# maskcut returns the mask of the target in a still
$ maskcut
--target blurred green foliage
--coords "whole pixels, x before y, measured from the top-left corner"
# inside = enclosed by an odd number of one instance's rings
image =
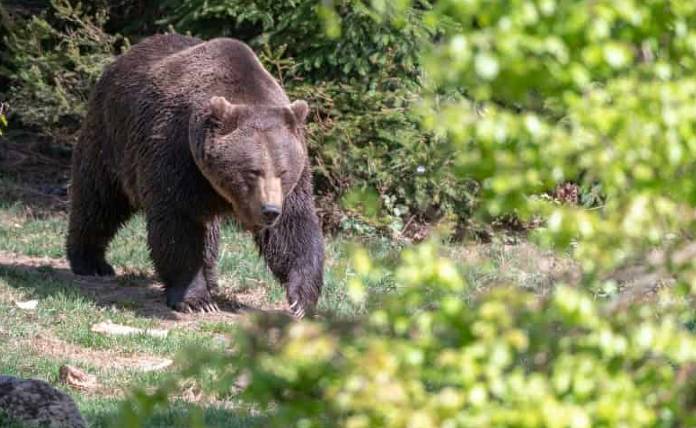
[[[1,137],[3,131],[7,126],[8,124],[5,112],[6,108],[6,104],[2,102],[0,102],[0,135]]]
[[[434,87],[461,85],[469,89],[473,99],[446,105],[433,105],[427,122],[429,127],[446,136],[458,150],[455,169],[480,181],[482,209],[493,215],[513,211],[525,216],[540,214],[548,218],[547,227],[538,231],[541,242],[562,247],[576,241],[575,255],[581,259],[587,272],[602,272],[645,254],[646,250],[660,244],[668,251],[685,251],[694,225],[696,149],[695,106],[696,2],[665,0],[606,2],[540,0],[507,2],[471,2],[441,1],[426,19],[436,21],[441,14],[456,18],[461,25],[461,32],[445,40],[423,60]],[[579,178],[588,189],[599,182],[606,201],[600,209],[588,210],[578,207],[557,207],[533,196],[557,184]],[[685,287],[693,287],[693,276],[680,277]],[[680,264],[691,265],[690,257]]]
[[[236,332],[229,354],[190,352],[180,360],[182,371],[150,396],[141,392],[124,403],[123,417],[135,427],[184,380],[194,380],[207,392],[241,401],[270,417],[265,426],[292,427],[596,427],[688,427],[696,423],[694,369],[696,361],[696,335],[684,328],[684,315],[690,313],[686,302],[666,298],[658,304],[632,302],[629,312],[621,307],[601,304],[581,290],[559,285],[547,298],[519,289],[500,287],[474,298],[454,262],[438,255],[437,245],[430,243],[405,251],[395,274],[400,291],[386,300],[384,305],[359,322],[317,321],[290,322],[287,317],[269,315],[254,317]],[[353,266],[363,280],[383,273],[364,252],[356,252]],[[365,299],[360,279],[356,279],[349,294],[354,299]]]

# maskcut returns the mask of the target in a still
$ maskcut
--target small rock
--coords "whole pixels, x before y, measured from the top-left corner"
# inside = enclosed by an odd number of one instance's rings
[[[19,301],[15,301],[15,305],[19,308],[23,310],[32,311],[36,309],[38,305],[38,300],[30,300],[28,301],[21,302]]]
[[[137,368],[145,372],[162,370],[172,365],[174,360],[163,358],[165,359],[157,358],[144,358],[136,362]]]
[[[88,374],[80,369],[67,365],[60,366],[59,375],[60,381],[65,384],[77,389],[87,391],[96,389],[99,385],[96,376]]]
[[[165,338],[168,334],[168,330],[160,329],[142,329],[118,324],[114,324],[111,320],[107,320],[107,321],[96,324],[91,327],[91,331],[97,333],[118,336],[122,336],[140,334],[146,334],[154,337]]]

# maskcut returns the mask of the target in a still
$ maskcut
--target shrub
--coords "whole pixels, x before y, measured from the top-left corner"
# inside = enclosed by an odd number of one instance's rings
[[[417,99],[417,94],[403,89],[387,91],[367,91],[347,84],[333,83],[295,85],[290,91],[291,96],[307,99],[314,108],[314,115],[308,127],[308,142],[314,165],[316,188],[319,193],[330,195],[332,199],[343,196],[343,208],[375,225],[398,235],[409,220],[419,222],[437,220],[450,213],[456,213],[461,218],[467,218],[473,205],[475,187],[468,179],[455,176],[449,164],[454,155],[445,141],[420,130],[417,116],[409,110]],[[366,194],[374,194],[372,214],[365,217],[366,211],[355,205],[359,202],[365,202]]]
[[[443,15],[457,19],[462,31],[433,49],[424,61],[427,73],[438,86],[465,85],[475,100],[436,106],[427,120],[429,127],[447,135],[458,153],[455,168],[481,182],[481,210],[494,215],[514,211],[524,216],[541,215],[548,219],[547,228],[537,231],[540,242],[564,249],[575,241],[574,255],[580,259],[589,275],[610,270],[620,264],[642,260],[658,244],[668,252],[685,251],[689,245],[689,233],[696,225],[690,212],[696,204],[696,182],[688,172],[696,168],[693,97],[696,92],[694,30],[681,24],[696,20],[696,6],[692,2],[652,0],[619,5],[608,1],[592,2],[522,1],[511,7],[499,2],[484,8],[482,1],[466,7],[452,1],[438,2],[432,18]],[[579,184],[588,188],[600,184],[605,204],[593,210],[568,206],[559,207],[533,196],[537,193],[579,176]],[[691,260],[682,259],[678,266],[663,266],[663,262],[645,261],[646,265],[661,271],[691,270]],[[693,277],[679,275],[682,286],[689,288]]]
[[[11,82],[9,97],[13,112],[23,124],[35,127],[46,133],[53,133],[62,128],[71,131],[76,129],[85,112],[89,92],[99,76],[104,65],[111,61],[119,46],[127,46],[127,41],[119,36],[105,33],[102,28],[106,20],[106,13],[103,9],[92,15],[84,11],[80,5],[74,5],[68,0],[52,0],[52,10],[15,23],[4,41],[7,50],[8,66],[3,71]]]
[[[178,31],[188,31],[206,38],[218,36],[228,36],[240,38],[259,48],[265,44],[283,49],[283,56],[295,60],[287,78],[297,77],[312,82],[334,81],[339,82],[359,82],[374,88],[384,75],[403,80],[401,85],[416,88],[420,75],[417,61],[419,50],[432,38],[434,31],[421,22],[422,9],[430,6],[425,0],[420,7],[409,8],[397,27],[388,25],[372,10],[359,1],[343,0],[336,2],[336,12],[341,20],[341,29],[331,38],[325,37],[325,23],[318,12],[327,10],[319,0],[293,0],[285,1],[261,0],[246,1],[236,0],[189,0],[184,2],[165,0],[162,4],[164,16],[163,23],[172,24]]]
[[[679,314],[689,310],[684,302],[665,300],[659,308],[634,301],[630,312],[600,304],[580,290],[559,286],[547,299],[513,288],[500,287],[467,302],[468,286],[453,262],[437,255],[436,246],[429,244],[405,251],[396,276],[401,291],[361,322],[289,322],[286,317],[262,316],[251,319],[237,333],[230,354],[186,353],[181,374],[226,397],[237,378],[248,378],[248,385],[236,398],[268,414],[273,426],[324,427],[434,427],[438,426],[491,427],[691,426],[696,422],[693,399],[696,385],[688,379],[689,365],[696,363],[696,337],[685,328]],[[142,422],[154,397],[164,398],[177,380],[151,396],[124,403],[124,415]],[[374,274],[366,255],[357,255],[355,267],[365,278]]]

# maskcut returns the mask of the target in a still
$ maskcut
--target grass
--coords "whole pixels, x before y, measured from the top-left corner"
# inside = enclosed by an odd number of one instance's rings
[[[144,371],[135,364],[142,358],[174,359],[187,348],[210,349],[223,346],[220,339],[239,316],[219,317],[192,315],[177,317],[163,305],[163,297],[150,289],[156,278],[147,252],[144,221],[138,215],[120,231],[110,247],[107,257],[121,274],[114,280],[84,284],[68,272],[63,249],[66,230],[66,216],[62,211],[36,216],[24,204],[0,204],[0,345],[0,373],[45,380],[72,394],[91,427],[109,426],[116,416],[125,393],[134,386],[146,388],[156,385],[167,375],[167,371]],[[497,243],[489,245],[457,245],[446,248],[448,255],[458,261],[475,291],[503,282],[512,282],[524,287],[543,290],[556,274],[554,268],[541,267],[557,262],[528,244],[512,246]],[[284,292],[272,277],[259,257],[250,237],[226,224],[223,229],[220,268],[221,285],[226,293],[251,296],[253,305],[259,308],[280,308],[284,303]],[[354,273],[349,262],[352,242],[344,238],[327,239],[325,285],[319,307],[321,313],[341,317],[356,317],[379,304],[379,296],[390,292],[394,287],[390,277],[383,277],[369,284],[368,305],[356,305],[346,295],[346,283]],[[188,426],[192,418],[202,418],[206,426],[264,426],[262,417],[242,408],[229,407],[184,398],[162,410],[145,424],[151,427]],[[97,377],[101,386],[90,392],[72,390],[58,382],[59,367],[64,364],[76,366]],[[132,336],[107,336],[91,332],[91,326],[107,320],[139,328],[166,328],[170,333],[163,339],[144,334]],[[374,238],[361,241],[373,257],[394,265],[402,246],[387,240]],[[18,308],[16,302],[37,299],[38,307],[33,312]]]

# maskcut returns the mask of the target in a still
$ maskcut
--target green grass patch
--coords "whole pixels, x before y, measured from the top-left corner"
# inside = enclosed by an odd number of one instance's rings
[[[247,409],[231,409],[215,405],[201,406],[182,401],[173,401],[167,408],[158,410],[151,418],[141,423],[148,428],[160,428],[202,426],[220,428],[240,428],[263,427],[265,421],[262,415],[257,415]],[[114,420],[118,417],[121,403],[113,400],[95,399],[79,399],[77,403],[87,423],[93,428],[109,428],[117,426]]]

